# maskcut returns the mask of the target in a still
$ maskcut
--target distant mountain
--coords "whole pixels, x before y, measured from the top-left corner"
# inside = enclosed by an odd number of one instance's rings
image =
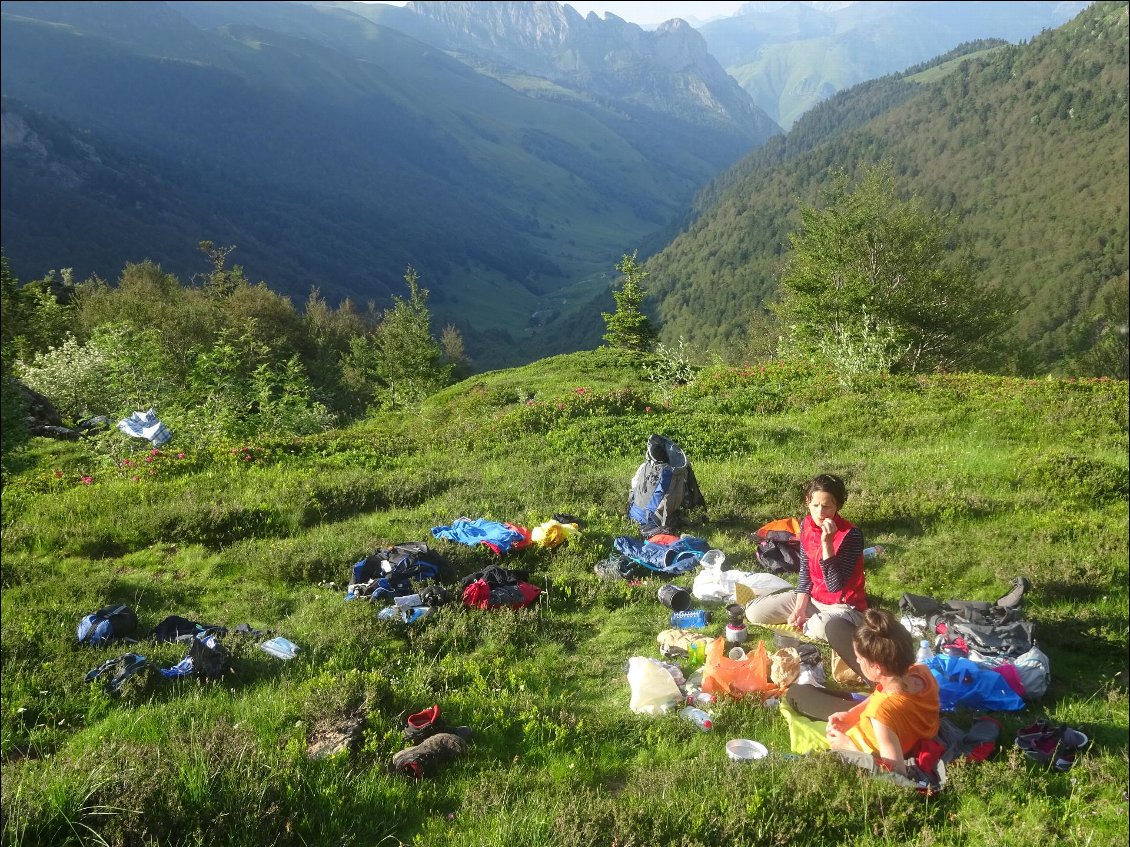
[[[402,26],[437,46],[487,57],[576,90],[638,109],[642,108],[735,135],[739,144],[748,145],[750,138],[764,138],[779,131],[708,52],[706,42],[697,31],[677,18],[648,32],[609,13],[603,20],[594,13],[582,18],[572,7],[554,2],[409,2],[402,8],[378,6],[373,19],[393,27]],[[416,27],[408,24],[408,14],[422,19]]]
[[[3,246],[16,275],[25,280],[61,266],[114,279],[125,262],[150,257],[185,280],[205,267],[196,242],[238,245],[231,258],[253,278],[302,300],[314,285],[333,302],[343,297],[387,303],[408,263],[420,270],[438,320],[459,325],[480,368],[524,361],[577,344],[575,313],[606,290],[614,261],[680,217],[694,192],[713,175],[778,131],[705,53],[701,37],[687,26],[651,34],[629,24],[581,19],[580,29],[557,34],[580,53],[603,37],[606,48],[623,40],[623,69],[592,67],[566,85],[488,54],[451,53],[373,20],[381,15],[364,4],[106,2],[2,3],[3,181]],[[449,33],[450,28],[411,10],[396,9],[431,30]],[[631,99],[632,72],[650,95]],[[469,5],[467,24],[492,4]]]
[[[1125,359],[1130,239],[1128,235],[1128,108],[1127,3],[1101,1],[1059,29],[1043,33],[1028,44],[998,46],[963,57],[946,57],[910,74],[887,76],[839,93],[807,113],[787,135],[773,140],[720,177],[697,199],[698,218],[646,265],[664,337],[668,342],[681,336],[714,350],[751,344],[749,333],[765,331],[753,318],[777,290],[777,275],[802,204],[815,205],[835,168],[857,174],[868,164],[891,161],[901,190],[918,195],[926,207],[953,214],[979,261],[983,281],[1016,307],[1015,346],[1018,369],[1031,373],[1073,367],[1086,371],[1104,334],[1119,334]]]
[[[700,29],[711,53],[750,94],[755,103],[782,126],[788,128],[805,112],[834,93],[864,81],[899,72],[951,50],[962,43],[991,37],[1016,43],[1067,22],[1086,7],[1088,2],[1016,2],[962,2],[958,0],[934,0],[930,2],[899,2],[892,0],[871,0],[867,2],[771,2],[748,2],[733,16],[706,23]]]

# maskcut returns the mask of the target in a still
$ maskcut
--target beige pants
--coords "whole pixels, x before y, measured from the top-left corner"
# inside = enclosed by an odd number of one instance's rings
[[[786,624],[800,595],[792,591],[783,591],[778,593],[758,598],[752,601],[746,606],[745,613],[746,619],[752,624]],[[854,626],[858,627],[863,621],[863,614],[850,605],[844,604],[826,604],[809,599],[809,607],[816,609],[816,613],[811,616],[805,626],[804,632],[808,637],[826,641],[825,628],[827,621],[833,618],[842,618],[847,620]]]

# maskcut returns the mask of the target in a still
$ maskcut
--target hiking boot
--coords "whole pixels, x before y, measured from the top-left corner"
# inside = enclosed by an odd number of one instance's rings
[[[455,759],[466,752],[466,741],[455,733],[439,732],[412,746],[395,754],[392,759],[392,772],[416,779],[432,776],[442,763]]]
[[[1012,580],[1012,587],[1010,591],[996,601],[996,605],[1001,608],[1008,609],[1013,609],[1019,607],[1022,602],[1024,594],[1030,589],[1031,585],[1028,579],[1024,577],[1017,577]]]
[[[403,733],[404,738],[413,742],[419,742],[436,733],[444,730],[445,726],[438,705],[434,705],[408,717]]]
[[[472,732],[468,726],[449,728],[441,716],[438,705],[434,705],[429,708],[409,716],[403,734],[405,739],[413,742],[418,743],[437,733],[452,733],[466,740],[470,739]]]

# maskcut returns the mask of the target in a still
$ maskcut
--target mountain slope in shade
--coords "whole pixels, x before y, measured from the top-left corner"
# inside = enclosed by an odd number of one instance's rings
[[[238,246],[232,257],[255,279],[302,300],[314,284],[329,298],[388,301],[408,263],[420,270],[439,321],[457,321],[480,367],[529,360],[554,343],[553,326],[607,287],[607,272],[619,256],[677,217],[697,187],[754,143],[717,132],[718,144],[694,144],[705,136],[685,120],[639,112],[527,75],[508,85],[429,45],[342,9],[285,3],[3,3],[3,244],[17,277],[33,279],[50,268],[73,267],[79,279],[93,272],[113,280],[125,262],[148,257],[185,279],[204,267],[194,245],[205,239]]]

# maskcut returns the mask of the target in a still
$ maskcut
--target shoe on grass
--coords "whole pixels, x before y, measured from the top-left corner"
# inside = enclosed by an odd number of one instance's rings
[[[392,772],[414,779],[420,779],[434,775],[442,764],[457,758],[466,752],[467,742],[458,734],[447,732],[439,732],[412,746],[395,754],[392,759]]]
[[[420,742],[433,735],[442,732],[454,733],[465,740],[470,740],[472,732],[470,728],[465,726],[450,728],[441,716],[439,706],[434,704],[428,708],[409,716],[403,734],[404,738],[415,743]]]
[[[1065,727],[1061,736],[1059,747],[1052,762],[1052,766],[1056,771],[1064,772],[1071,769],[1079,757],[1087,748],[1090,744],[1090,740],[1087,735],[1070,727]]]
[[[1017,739],[1018,745],[1021,738],[1028,738],[1046,735],[1056,730],[1059,726],[1043,719],[1038,719],[1032,724],[1017,731]]]

